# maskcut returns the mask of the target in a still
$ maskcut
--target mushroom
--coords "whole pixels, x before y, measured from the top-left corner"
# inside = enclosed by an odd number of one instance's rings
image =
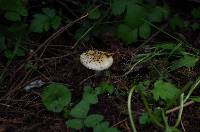
[[[101,71],[102,71],[109,68],[113,63],[113,56],[112,58],[113,53],[109,53],[101,51],[95,50],[89,50],[85,52],[80,55],[80,62],[87,68],[98,72]]]

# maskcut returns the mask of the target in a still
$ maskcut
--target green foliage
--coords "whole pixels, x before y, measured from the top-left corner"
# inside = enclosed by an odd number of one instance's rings
[[[192,97],[191,100],[193,100],[195,102],[200,102],[200,96],[196,96],[198,97]]]
[[[61,84],[54,83],[49,85],[44,89],[44,90],[42,94],[42,101],[45,106],[49,111],[56,112],[61,112],[65,106],[66,106],[70,103],[71,99],[71,94],[68,88],[65,86]]]
[[[128,26],[124,24],[120,24],[117,29],[117,34],[119,38],[120,38],[128,44],[130,44],[137,41],[137,37],[138,33],[137,34],[137,29],[133,30]]]
[[[139,123],[143,125],[151,123],[150,117],[149,117],[148,113],[144,112],[143,112],[140,117],[139,119]]]
[[[199,58],[199,57],[193,55],[184,54],[182,55],[184,56],[179,59],[174,61],[171,68],[173,70],[183,67],[191,68],[194,67],[197,62],[198,62]]]
[[[100,18],[101,14],[98,8],[97,9],[91,10],[89,13],[88,18],[91,19],[95,19],[93,20]]]
[[[112,5],[111,3],[112,9],[112,14],[116,15],[120,15],[125,11],[127,4],[128,0],[113,0]]]
[[[87,117],[84,121],[85,126],[88,127],[94,127],[100,123],[102,120],[103,122],[104,117],[101,115],[97,114],[93,114],[88,116]]]
[[[83,120],[81,119],[71,119],[67,121],[66,120],[66,125],[71,128],[75,129],[79,129],[83,128],[84,124],[83,125]]]
[[[113,85],[110,84],[104,81],[100,83],[98,87],[95,88],[95,90],[98,96],[100,94],[107,93],[112,94],[114,90],[114,89]]]
[[[72,108],[70,112],[70,114],[72,117],[79,118],[86,118],[87,115],[89,111],[90,107],[90,103],[84,100],[82,100],[76,105],[74,105],[76,106]]]
[[[1,10],[5,11],[5,15],[4,15],[7,20],[14,21],[19,21],[22,19],[20,18],[28,15],[28,13],[22,2],[22,0],[0,0],[0,10]]]
[[[143,25],[139,27],[139,35],[141,38],[146,39],[150,36],[151,32],[151,28],[149,24],[145,23]]]
[[[60,26],[61,22],[61,17],[57,15],[56,14],[55,10],[53,9],[47,8],[43,8],[42,11],[42,13],[35,14],[33,17],[34,17],[34,18],[31,23],[30,27],[30,31],[35,32],[42,33],[40,32],[48,31],[50,28],[51,26],[53,29],[57,29]]]
[[[175,16],[171,18],[169,23],[173,30],[176,30],[177,28],[181,28],[180,29],[184,27],[184,21],[179,15],[175,15]]]
[[[84,88],[83,100],[86,102],[88,102],[88,104],[96,104],[98,102],[98,98],[96,93],[95,90],[94,91],[91,87],[87,86]]]
[[[152,91],[154,99],[157,101],[160,98],[166,101],[172,100],[177,96],[180,94],[180,90],[176,88],[176,86],[168,82],[164,82],[163,80],[158,80],[154,83],[154,87]]]
[[[193,18],[198,19],[200,18],[200,7],[196,8],[193,8],[191,12],[191,13],[193,17]]]

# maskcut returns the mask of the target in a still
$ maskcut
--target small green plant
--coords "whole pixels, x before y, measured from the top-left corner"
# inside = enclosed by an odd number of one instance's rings
[[[113,90],[113,86],[105,82],[101,82],[99,86],[94,89],[89,86],[84,87],[83,97],[82,98],[79,103],[70,109],[69,110],[70,105],[69,104],[71,100],[71,93],[67,87],[61,84],[54,83],[49,85],[45,88],[43,93],[42,96],[42,101],[45,106],[49,111],[56,112],[64,112],[65,116],[69,118],[66,122],[67,127],[74,129],[81,129],[85,127],[90,128],[92,128],[94,132],[103,132],[101,131],[110,132],[120,132],[116,128],[110,127],[108,122],[104,121],[104,117],[102,115],[98,114],[88,114],[90,109],[91,105],[99,103],[98,102],[98,96],[104,93],[107,93],[112,94]]]
[[[42,13],[38,13],[34,15],[34,19],[32,21],[30,27],[30,31],[35,32],[42,33],[40,32],[48,31],[50,28],[51,26],[53,29],[57,29],[60,26],[61,22],[61,17],[57,15],[56,14],[55,10],[53,9],[47,8],[43,8],[42,11]]]
[[[140,124],[144,125],[152,123],[155,124],[165,130],[165,132],[180,132],[179,128],[178,130],[177,128],[180,123],[181,118],[183,110],[183,106],[187,101],[190,97],[192,92],[200,85],[200,76],[196,81],[191,87],[189,91],[185,97],[184,98],[184,93],[179,90],[181,89],[176,88],[176,86],[170,82],[166,82],[162,80],[157,80],[154,84],[154,86],[150,93],[145,90],[146,88],[150,86],[149,83],[144,82],[140,82],[139,84],[133,86],[129,94],[128,103],[129,115],[132,127],[134,132],[136,132],[137,131],[135,126],[134,123],[131,110],[131,105],[130,100],[131,102],[131,97],[135,89],[141,96],[141,99],[145,107],[146,111],[147,112],[142,113],[139,120]],[[176,122],[174,126],[169,126],[166,114],[166,110],[168,109],[168,105],[173,102],[175,104],[177,104],[178,98],[176,97],[180,97],[180,107],[178,116]],[[156,102],[160,104],[160,106],[155,107],[150,107],[148,104],[147,98]],[[196,101],[198,101],[200,97],[196,97]],[[191,100],[193,100],[192,97]]]

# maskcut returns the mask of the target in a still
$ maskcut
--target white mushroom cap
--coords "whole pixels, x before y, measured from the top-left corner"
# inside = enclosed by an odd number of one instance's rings
[[[80,55],[80,61],[83,65],[89,69],[97,71],[101,71],[109,68],[113,63],[113,58],[111,54],[111,53],[104,52],[102,51],[94,50],[90,50],[86,52],[85,52]]]

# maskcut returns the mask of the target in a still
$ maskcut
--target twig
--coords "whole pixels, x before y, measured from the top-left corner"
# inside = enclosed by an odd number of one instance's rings
[[[178,117],[176,122],[174,126],[175,128],[178,127],[178,126],[180,123],[183,111],[183,105],[184,101],[183,103],[184,95],[184,93],[182,93],[180,97],[180,107]]]
[[[176,106],[178,107],[175,107],[171,109],[166,111],[166,114],[169,114],[178,110],[182,107],[180,106]],[[189,106],[190,105],[194,103],[194,101],[190,101],[188,102],[184,104],[183,103],[183,107]]]

